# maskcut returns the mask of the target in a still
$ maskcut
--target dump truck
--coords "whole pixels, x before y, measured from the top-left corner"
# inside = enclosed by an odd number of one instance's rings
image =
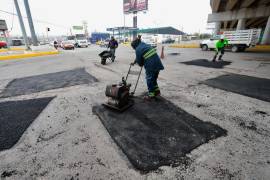
[[[201,49],[204,51],[210,50],[214,50],[216,42],[220,39],[220,36],[224,36],[228,41],[228,45],[225,49],[229,49],[233,52],[242,52],[246,50],[246,48],[257,46],[255,45],[258,44],[261,31],[260,29],[250,29],[248,30],[226,31],[223,32],[218,35],[214,36],[211,38],[207,40],[202,41],[200,44]]]

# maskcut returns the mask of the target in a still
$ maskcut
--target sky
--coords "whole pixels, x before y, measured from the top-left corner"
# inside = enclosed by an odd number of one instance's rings
[[[87,22],[89,32],[105,32],[108,27],[124,26],[124,18],[126,26],[132,26],[132,19],[133,15],[123,15],[123,0],[29,0],[29,2],[36,32],[38,36],[46,35],[46,27],[51,28],[50,35],[66,35],[70,32],[70,27],[74,25],[81,25],[83,20]],[[138,13],[138,28],[147,28],[172,26],[187,33],[204,32],[209,32],[206,30],[207,24],[207,17],[210,12],[211,14],[210,0],[149,0],[149,10],[145,13],[142,12]],[[19,26],[18,17],[2,12],[3,11],[12,12],[16,13],[13,0],[0,0],[0,19],[6,20],[11,35],[21,35],[21,31]],[[21,10],[22,15],[26,17],[23,0],[18,0]],[[24,19],[27,34],[30,35],[27,19]]]

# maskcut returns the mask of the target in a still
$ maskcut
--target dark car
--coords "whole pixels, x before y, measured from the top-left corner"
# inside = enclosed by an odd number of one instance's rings
[[[168,38],[170,39],[163,40],[162,43],[164,44],[168,44],[175,43],[175,40]]]

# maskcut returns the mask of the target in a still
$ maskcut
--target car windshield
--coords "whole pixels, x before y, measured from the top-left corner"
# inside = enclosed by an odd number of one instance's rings
[[[85,40],[86,38],[84,34],[76,34],[76,39],[79,40]]]
[[[214,36],[210,39],[219,40],[220,39],[220,35],[215,35],[217,36]]]
[[[67,39],[70,40],[74,40],[75,38],[75,36],[68,36]]]

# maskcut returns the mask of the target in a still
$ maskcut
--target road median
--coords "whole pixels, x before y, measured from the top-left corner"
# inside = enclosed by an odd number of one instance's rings
[[[26,48],[21,48],[17,47],[13,48],[14,47],[7,49],[0,49],[0,52],[4,52],[15,51],[24,51],[25,49]]]
[[[201,45],[195,43],[193,44],[174,44],[169,46],[169,47],[174,48],[199,48],[200,46]]]
[[[246,49],[246,51],[251,52],[270,52],[270,45],[257,45],[257,46]]]
[[[17,59],[28,58],[41,56],[54,55],[59,54],[59,51],[43,51],[41,52],[26,52],[23,54],[16,54],[6,55],[0,56],[0,61],[3,60],[10,60]]]

